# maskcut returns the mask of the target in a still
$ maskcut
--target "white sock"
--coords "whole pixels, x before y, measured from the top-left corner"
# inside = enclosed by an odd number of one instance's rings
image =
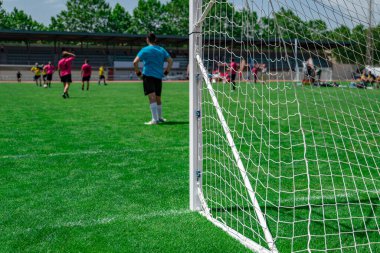
[[[156,121],[158,121],[157,105],[157,103],[151,103],[150,106],[151,111],[152,115],[152,119]]]
[[[162,105],[157,105],[157,111],[159,120],[160,119],[162,118]]]

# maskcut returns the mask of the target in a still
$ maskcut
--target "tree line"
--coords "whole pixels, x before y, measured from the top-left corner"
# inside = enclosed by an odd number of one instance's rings
[[[113,7],[105,0],[67,0],[65,9],[56,16],[52,17],[49,25],[45,25],[36,21],[22,10],[15,8],[10,12],[6,12],[2,7],[2,0],[0,0],[0,29],[44,31],[90,32],[111,33],[145,34],[151,31],[161,35],[172,35],[187,36],[189,28],[189,0],[171,0],[163,4],[158,0],[139,0],[136,8],[130,13],[118,3]],[[214,7],[210,13],[214,18],[209,20],[208,24],[204,25],[204,29],[211,33],[222,29],[226,31],[228,36],[265,39],[270,38],[280,38],[288,39],[301,38],[312,41],[328,41],[349,43],[350,47],[339,47],[333,50],[336,59],[341,62],[351,63],[358,62],[365,64],[366,60],[367,40],[368,28],[361,25],[350,27],[343,25],[329,30],[326,22],[320,19],[312,20],[304,20],[291,10],[281,9],[271,17],[258,17],[257,12],[235,9],[231,4],[219,4]],[[380,56],[377,50],[380,46],[380,25],[372,28],[374,63],[380,63]],[[240,25],[249,23],[248,26]],[[222,0],[220,2],[227,2],[227,0]]]
[[[137,6],[131,14],[121,5],[118,3],[113,7],[105,0],[68,0],[66,3],[66,9],[61,11],[57,16],[51,17],[51,21],[49,25],[45,25],[35,20],[29,15],[22,10],[15,8],[10,12],[6,12],[2,7],[2,0],[0,0],[0,29],[24,30],[33,31],[56,31],[79,32],[119,33],[140,34],[145,34],[150,31],[154,31],[158,34],[183,35],[188,35],[189,5],[188,0],[172,0],[164,4],[157,0],[139,0]]]

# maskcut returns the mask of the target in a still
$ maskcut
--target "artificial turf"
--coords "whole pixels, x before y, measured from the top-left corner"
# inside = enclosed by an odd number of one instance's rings
[[[188,168],[188,83],[165,83],[163,96],[164,116],[169,122],[156,126],[147,126],[142,123],[151,119],[147,99],[143,95],[141,83],[114,83],[107,86],[92,85],[89,92],[81,91],[78,83],[73,84],[70,92],[71,98],[66,100],[61,97],[62,85],[55,82],[50,89],[41,88],[29,83],[0,83],[0,252],[250,252],[246,248],[210,223],[198,213],[189,211]]]

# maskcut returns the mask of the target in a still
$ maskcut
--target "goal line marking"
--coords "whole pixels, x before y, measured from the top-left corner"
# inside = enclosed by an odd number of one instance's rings
[[[56,228],[58,229],[63,228],[80,227],[84,228],[85,227],[90,227],[100,225],[104,225],[116,222],[133,221],[141,221],[161,217],[178,216],[191,213],[193,212],[188,209],[171,209],[173,210],[161,211],[157,211],[139,215],[131,215],[121,216],[121,215],[110,217],[106,217],[95,219],[85,220],[69,221],[65,221],[60,223],[41,225],[35,227],[23,228],[15,229],[13,234],[19,234],[28,233],[32,232],[36,230],[40,230],[48,228]]]
[[[181,146],[177,147],[172,147],[149,149],[135,149],[113,150],[89,150],[74,152],[62,152],[43,154],[30,154],[8,155],[4,155],[0,156],[0,159],[22,159],[24,158],[43,157],[68,156],[81,155],[86,155],[107,154],[122,154],[128,152],[139,152],[156,151],[171,150],[175,150],[184,151],[188,149],[188,146]]]

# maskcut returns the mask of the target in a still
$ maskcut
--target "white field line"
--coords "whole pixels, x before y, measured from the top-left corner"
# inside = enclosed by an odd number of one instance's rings
[[[83,227],[81,228],[110,224],[116,222],[139,221],[162,217],[177,216],[187,214],[193,212],[188,209],[177,209],[179,210],[172,209],[174,210],[160,211],[152,212],[139,215],[133,215],[119,216],[107,217],[95,219],[85,220],[69,221],[53,224],[40,225],[35,227],[23,228],[19,228],[13,231],[13,235],[28,233],[38,230],[49,228],[59,229],[62,228],[66,228]]]
[[[180,147],[168,147],[164,148],[146,149],[135,149],[113,150],[89,150],[74,152],[62,152],[43,154],[30,154],[8,155],[4,155],[0,156],[0,159],[18,159],[27,158],[48,157],[65,156],[86,155],[107,154],[119,154],[131,152],[145,152],[154,151],[175,150],[184,151],[188,149],[188,146],[182,146]]]

